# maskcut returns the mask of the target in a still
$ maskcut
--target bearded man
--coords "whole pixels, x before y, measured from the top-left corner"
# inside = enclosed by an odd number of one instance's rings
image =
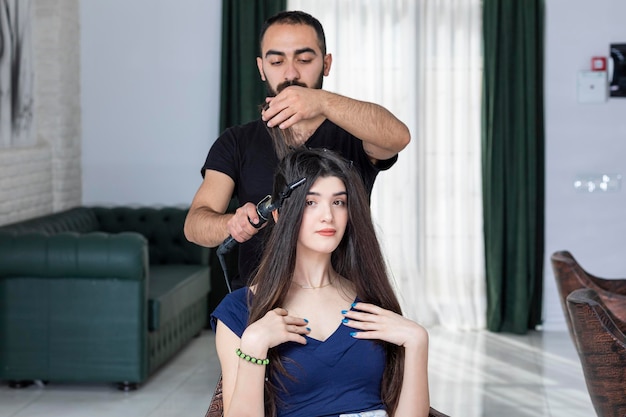
[[[268,96],[261,107],[260,118],[244,125],[228,128],[212,145],[201,171],[204,179],[193,199],[185,224],[185,234],[188,240],[202,246],[216,247],[231,235],[240,245],[238,266],[239,274],[230,285],[234,289],[247,285],[258,266],[263,240],[263,230],[255,227],[260,222],[255,204],[272,192],[272,178],[278,162],[289,150],[299,146],[334,150],[350,161],[363,179],[367,192],[371,193],[376,176],[382,170],[388,169],[397,161],[398,153],[408,145],[411,137],[408,128],[390,112],[377,104],[352,99],[322,89],[323,78],[329,74],[333,56],[327,53],[323,27],[317,19],[301,11],[279,12],[265,22],[260,34],[260,56],[256,58],[260,77],[267,84]],[[226,213],[231,197],[236,197],[241,205],[234,213]]]

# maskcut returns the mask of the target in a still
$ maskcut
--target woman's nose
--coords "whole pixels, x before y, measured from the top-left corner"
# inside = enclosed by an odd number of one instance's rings
[[[332,207],[328,205],[323,205],[321,216],[321,220],[327,222],[332,221],[333,217],[332,211]]]

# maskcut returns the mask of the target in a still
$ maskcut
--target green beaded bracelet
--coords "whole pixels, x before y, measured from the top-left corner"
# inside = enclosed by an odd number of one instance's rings
[[[244,353],[239,349],[241,348],[237,348],[236,351],[236,355],[241,358],[245,360],[254,364],[263,365],[268,365],[270,361],[268,358],[264,359],[258,359],[250,356]]]

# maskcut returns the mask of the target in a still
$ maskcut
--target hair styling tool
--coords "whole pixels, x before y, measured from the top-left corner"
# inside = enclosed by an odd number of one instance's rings
[[[259,221],[256,225],[249,220],[253,227],[258,228],[265,224],[273,211],[280,208],[285,200],[289,197],[294,189],[305,183],[306,178],[302,178],[288,185],[279,195],[278,201],[274,202],[272,200],[271,195],[268,195],[261,200],[256,206],[256,212],[259,217]],[[238,243],[232,236],[228,236],[218,248],[216,252],[224,275],[229,293],[231,292],[230,280],[228,276],[224,255],[226,254],[236,246]]]

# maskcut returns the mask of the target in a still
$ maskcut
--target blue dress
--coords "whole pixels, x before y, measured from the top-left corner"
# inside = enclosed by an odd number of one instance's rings
[[[349,335],[354,329],[339,323],[337,330],[324,342],[306,336],[307,345],[290,342],[278,346],[279,354],[286,359],[283,363],[287,371],[294,379],[282,377],[279,382],[285,385],[285,392],[279,392],[278,407],[278,417],[318,417],[385,409],[381,399],[381,383],[385,365],[385,353],[381,344],[373,341],[356,339]],[[215,330],[218,319],[237,335],[241,337],[247,325],[249,311],[247,304],[248,287],[244,287],[226,296],[211,315],[211,325]]]

